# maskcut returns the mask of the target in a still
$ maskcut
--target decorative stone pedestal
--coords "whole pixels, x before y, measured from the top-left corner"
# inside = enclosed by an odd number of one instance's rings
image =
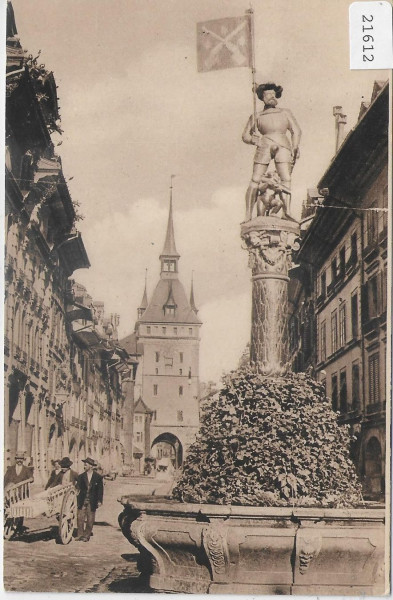
[[[252,299],[251,362],[255,364],[261,374],[269,376],[283,376],[289,369],[287,321],[288,315],[288,271],[292,264],[292,252],[299,247],[298,239],[300,234],[299,223],[269,216],[267,217],[258,217],[241,225],[241,236],[249,253],[249,265],[252,270]]]

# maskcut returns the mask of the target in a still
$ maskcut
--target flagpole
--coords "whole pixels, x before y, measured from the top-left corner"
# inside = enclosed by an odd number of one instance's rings
[[[250,9],[245,12],[250,16],[250,26],[251,48],[251,66],[252,82],[253,104],[254,127],[254,131],[256,131],[257,118],[256,101],[256,86],[255,75],[256,71],[255,60],[255,47],[254,24],[254,11],[251,4]]]

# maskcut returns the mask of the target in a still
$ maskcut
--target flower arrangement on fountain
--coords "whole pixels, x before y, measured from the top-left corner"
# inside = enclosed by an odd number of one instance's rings
[[[305,506],[340,507],[355,506],[361,503],[361,489],[350,454],[350,438],[348,427],[337,423],[337,414],[332,410],[323,386],[304,373],[298,374],[291,373],[281,378],[263,376],[249,364],[224,377],[224,386],[219,395],[203,407],[202,423],[197,439],[190,448],[179,480],[173,491],[173,498],[184,502],[260,506]]]

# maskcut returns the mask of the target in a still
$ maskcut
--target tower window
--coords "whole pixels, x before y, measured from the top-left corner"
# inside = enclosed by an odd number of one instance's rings
[[[159,352],[155,352],[155,362],[159,362],[160,358],[160,354]]]
[[[158,368],[155,369],[155,374],[158,375]]]
[[[164,334],[165,336],[166,332],[166,327],[162,327],[162,334]]]
[[[182,375],[183,372],[182,369],[179,369],[179,375]]]
[[[158,385],[156,384],[154,384],[153,388],[153,392],[154,396],[157,396],[158,394]]]
[[[178,412],[177,410],[177,419],[179,422],[183,422],[183,411],[179,410]]]
[[[150,334],[151,332],[151,327],[149,326],[147,326],[146,331],[147,329],[147,334]]]
[[[183,394],[183,386],[179,386],[179,396],[182,396]]]
[[[193,329],[191,328],[189,328],[189,335],[192,335],[193,333]]]
[[[175,316],[175,306],[164,306],[164,315],[169,316]]]
[[[177,335],[178,331],[177,327],[174,327],[174,335]]]
[[[163,270],[167,272],[175,272],[176,266],[176,261],[174,260],[165,260],[164,263]]]
[[[179,356],[180,363],[183,363],[183,352],[181,352],[180,351]]]

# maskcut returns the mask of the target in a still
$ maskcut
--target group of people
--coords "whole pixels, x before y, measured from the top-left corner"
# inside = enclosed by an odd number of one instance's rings
[[[77,491],[77,541],[88,542],[92,534],[96,510],[102,505],[103,499],[103,477],[97,472],[99,465],[92,458],[88,457],[82,461],[84,464],[84,472],[80,474],[70,468],[73,464],[69,457],[62,457],[64,458],[52,461],[53,469],[45,486],[45,490],[69,483],[73,484]],[[33,469],[24,465],[24,454],[18,452],[15,457],[15,464],[9,467],[6,472],[4,478],[4,491],[11,486],[33,478]],[[23,532],[23,518],[19,518],[18,523],[18,530]]]
[[[103,499],[103,477],[96,471],[99,467],[98,463],[89,457],[81,461],[84,463],[84,472],[80,474],[70,468],[73,463],[69,457],[65,457],[60,460],[53,460],[53,468],[45,488],[46,490],[50,488],[68,483],[74,484],[77,490],[77,536],[76,541],[88,542],[92,534],[96,510],[102,505]]]

